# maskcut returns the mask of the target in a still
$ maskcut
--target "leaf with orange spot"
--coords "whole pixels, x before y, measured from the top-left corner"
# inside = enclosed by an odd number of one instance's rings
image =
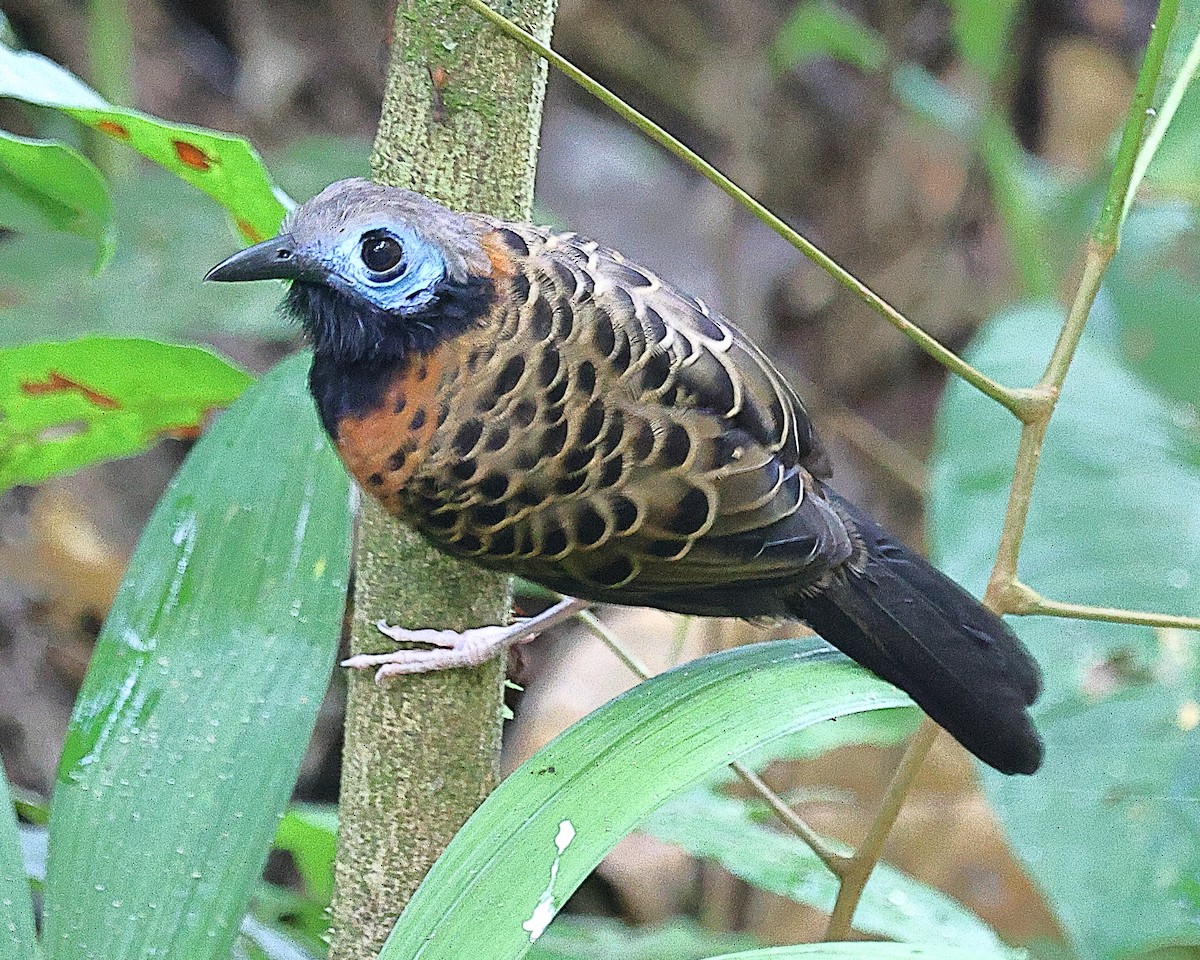
[[[200,431],[209,413],[232,402],[251,381],[250,377],[221,358],[201,348],[165,344],[150,340],[87,337],[68,342],[35,344],[0,350],[0,491],[18,484],[29,484],[94,463],[139,452],[165,436],[192,437]]]
[[[122,125],[113,121],[105,120],[101,120],[96,125],[97,130],[110,136],[123,140],[128,140],[130,135],[128,130]]]
[[[172,142],[172,146],[179,161],[185,166],[197,171],[206,172],[212,168],[214,161],[206,155],[204,151],[195,145],[183,140],[176,140]]]
[[[274,186],[260,157],[246,139],[201,128],[169,123],[134,110],[112,106],[66,69],[46,58],[32,52],[19,52],[0,46],[0,96],[58,109],[82,123],[127,145],[168,169],[219,202],[236,221],[246,224],[263,237],[274,235],[292,200]]]
[[[89,402],[98,407],[111,410],[121,409],[122,404],[118,401],[52,369],[47,375],[45,380],[31,379],[21,381],[20,390],[27,395],[32,396],[71,391],[77,392]]]
[[[257,243],[268,239],[251,225],[240,219],[235,222],[239,232],[252,243]]]

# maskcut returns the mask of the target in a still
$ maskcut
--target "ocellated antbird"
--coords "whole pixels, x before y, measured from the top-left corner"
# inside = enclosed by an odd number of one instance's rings
[[[372,495],[443,550],[484,566],[514,573],[573,597],[701,615],[799,619],[862,665],[908,692],[925,711],[984,762],[1006,773],[1032,773],[1042,761],[1042,743],[1025,710],[1041,692],[1038,665],[1000,619],[827,485],[831,469],[801,400],[763,352],[728,320],[616,253],[578,235],[449,210],[420,195],[355,179],[333,184],[292,213],[279,236],[233,255],[207,274],[210,280],[289,279],[285,308],[298,319],[315,349],[309,382],[321,419],[349,472]],[[476,662],[512,637],[501,630],[481,645],[450,641],[448,649],[400,651],[370,661],[393,661],[391,674]]]

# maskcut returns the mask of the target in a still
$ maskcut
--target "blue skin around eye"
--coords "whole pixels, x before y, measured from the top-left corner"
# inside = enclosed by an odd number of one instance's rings
[[[405,270],[397,277],[381,282],[375,280],[362,262],[359,252],[362,236],[369,231],[360,231],[347,238],[332,251],[330,266],[355,293],[384,310],[401,314],[420,309],[432,300],[437,287],[445,277],[446,267],[442,254],[435,246],[422,239],[410,228],[381,227],[397,239],[403,247]]]

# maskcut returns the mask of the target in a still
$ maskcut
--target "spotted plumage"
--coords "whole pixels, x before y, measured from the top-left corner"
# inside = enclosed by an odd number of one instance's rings
[[[802,401],[765,355],[728,320],[612,251],[574,234],[449,211],[418,195],[356,180],[337,183],[296,211],[277,239],[235,255],[210,274],[213,279],[291,278],[286,304],[315,344],[311,384],[322,420],[344,462],[363,488],[449,553],[522,576],[572,596],[697,614],[800,618],[857,660],[903,688],[974,752],[1001,770],[1031,772],[1041,761],[1041,745],[1025,711],[1040,689],[1036,665],[1000,620],[825,485],[831,471]]]

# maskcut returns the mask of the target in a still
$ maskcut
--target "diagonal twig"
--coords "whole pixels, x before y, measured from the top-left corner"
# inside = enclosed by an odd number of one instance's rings
[[[1028,390],[1006,387],[982,373],[906,317],[810,241],[684,144],[536,38],[479,0],[461,0],[508,36],[548,62],[642,132],[681,159],[749,211],[905,335],[939,363],[1009,410],[1023,422],[1031,413],[1031,398]]]
[[[751,770],[736,760],[729,765],[739,777],[767,803],[789,829],[814,851],[819,859],[839,878],[851,859],[838,852],[792,810],[788,804]],[[590,611],[582,611],[575,616],[595,635],[636,675],[643,681],[651,676],[650,671],[625,645],[618,636]]]

